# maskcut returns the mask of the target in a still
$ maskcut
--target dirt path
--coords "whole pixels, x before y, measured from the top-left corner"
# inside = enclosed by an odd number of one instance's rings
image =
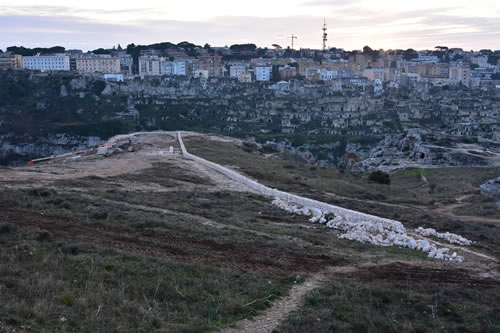
[[[343,266],[329,267],[307,278],[304,283],[294,285],[289,291],[287,295],[278,300],[264,313],[249,320],[238,321],[234,326],[218,331],[222,333],[272,333],[295,310],[301,307],[307,294],[314,289],[321,287],[321,283],[333,280],[351,280],[370,281],[375,280],[394,281],[429,281],[462,285],[482,285],[487,286],[499,284],[497,270],[489,271],[483,276],[477,275],[472,271],[462,269],[457,270],[452,267],[444,267],[439,263],[433,261],[416,263],[397,259],[391,259],[376,263],[365,263]]]
[[[470,195],[463,195],[459,197],[455,198],[456,201],[457,202],[449,205],[444,205],[431,210],[431,212],[446,216],[451,218],[456,219],[463,221],[468,221],[482,223],[489,223],[494,224],[500,226],[500,219],[488,217],[476,216],[458,215],[453,212],[453,210],[466,206],[469,204],[462,201],[466,200],[474,195],[468,194]]]
[[[289,291],[287,295],[274,302],[272,306],[264,313],[249,320],[243,320],[236,323],[234,327],[224,329],[219,331],[222,333],[269,333],[274,331],[287,317],[290,313],[300,307],[306,294],[312,290],[319,287],[321,283],[326,280],[327,275],[326,270],[315,274],[310,277],[304,282],[300,284],[295,284]]]
[[[458,197],[455,200],[458,202],[448,205],[444,205],[430,210],[430,212],[458,220],[466,222],[488,223],[493,224],[500,226],[500,219],[493,218],[489,217],[458,215],[452,212],[454,209],[462,207],[468,205],[462,201],[473,196],[469,194]],[[419,210],[426,211],[426,210],[413,206],[375,201],[373,200],[363,200],[355,198],[347,197],[330,192],[323,192],[327,195],[335,199],[347,200],[356,201],[389,207],[401,208],[408,209],[415,209]]]

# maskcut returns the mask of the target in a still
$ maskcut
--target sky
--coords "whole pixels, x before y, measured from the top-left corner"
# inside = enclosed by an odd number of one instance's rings
[[[119,44],[123,47],[130,43],[145,44],[168,41],[176,43],[186,41],[201,45],[223,46],[241,43],[254,43],[264,48],[276,44],[286,47],[290,45],[289,35],[296,34],[295,48],[322,48],[322,20],[326,20],[328,36],[327,46],[349,50],[360,49],[367,45],[374,49],[394,49],[399,48],[432,49],[436,46],[460,47],[466,50],[500,49],[500,0],[354,0],[350,1],[334,0],[217,0],[213,1],[199,0],[88,0],[71,2],[67,0],[0,0],[0,50],[8,46],[43,47],[58,45],[71,49],[93,50],[100,47],[109,48]]]

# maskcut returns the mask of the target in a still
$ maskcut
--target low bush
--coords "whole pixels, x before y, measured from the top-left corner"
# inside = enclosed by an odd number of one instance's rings
[[[368,178],[369,180],[380,184],[385,184],[389,185],[391,181],[390,179],[390,175],[388,173],[379,170],[371,172]]]

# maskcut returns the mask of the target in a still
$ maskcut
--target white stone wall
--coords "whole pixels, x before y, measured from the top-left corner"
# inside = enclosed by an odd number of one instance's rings
[[[463,258],[455,253],[448,254],[449,248],[439,248],[431,244],[426,240],[417,240],[407,235],[406,230],[401,222],[372,215],[344,208],[270,188],[246,177],[228,168],[188,153],[182,140],[181,132],[178,132],[178,139],[183,156],[220,172],[235,181],[245,185],[259,194],[274,198],[273,204],[287,211],[313,217],[309,220],[314,223],[318,222],[326,225],[327,227],[343,231],[339,238],[359,241],[365,243],[369,243],[380,246],[399,246],[426,252],[430,258],[451,261],[462,262]],[[465,241],[462,245],[469,245]],[[333,214],[334,218],[330,219]]]

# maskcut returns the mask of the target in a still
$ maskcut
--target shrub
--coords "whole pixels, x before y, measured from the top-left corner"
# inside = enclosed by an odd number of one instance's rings
[[[72,255],[77,255],[80,251],[80,247],[78,244],[74,243],[64,243],[60,245],[60,251],[65,254]]]
[[[41,242],[51,242],[53,239],[53,235],[49,232],[45,230],[41,230],[37,235],[37,240]]]
[[[391,180],[390,181],[390,176],[388,173],[379,170],[371,172],[368,178],[369,180],[380,184],[390,184]]]
[[[14,225],[9,223],[1,223],[0,226],[0,234],[5,233],[9,233],[14,231],[18,228]]]
[[[71,306],[74,305],[75,301],[75,298],[73,294],[69,292],[64,292],[57,296],[57,299],[63,304],[67,306]]]
[[[97,80],[96,82],[95,80],[93,87],[92,86],[92,91],[97,95],[101,95],[102,91],[105,89],[106,85],[106,83],[105,82],[101,80]]]

